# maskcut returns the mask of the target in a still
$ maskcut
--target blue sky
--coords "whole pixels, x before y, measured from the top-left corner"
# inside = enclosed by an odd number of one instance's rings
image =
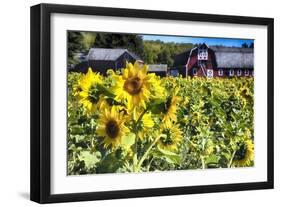
[[[216,45],[231,46],[240,47],[243,43],[247,43],[249,45],[253,42],[255,41],[251,39],[240,39],[220,38],[216,38],[198,37],[178,36],[174,36],[154,35],[142,35],[144,40],[160,40],[164,42],[186,43],[191,43],[196,44],[201,43],[205,43],[208,45]]]

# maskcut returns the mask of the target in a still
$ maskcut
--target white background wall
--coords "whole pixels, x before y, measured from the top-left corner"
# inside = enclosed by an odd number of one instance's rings
[[[230,207],[245,206],[263,206],[267,205],[278,206],[281,202],[281,184],[280,175],[281,165],[280,161],[281,155],[279,148],[280,144],[280,107],[281,102],[279,94],[280,88],[281,63],[277,60],[281,55],[280,47],[281,27],[281,18],[280,7],[277,0],[258,1],[242,0],[234,0],[230,1],[220,0],[200,0],[196,1],[180,0],[167,1],[159,0],[98,0],[94,1],[86,0],[70,0],[46,1],[42,0],[20,1],[10,0],[1,2],[0,23],[1,21],[0,43],[0,59],[1,63],[0,70],[0,160],[0,206],[36,206],[37,204],[29,201],[29,111],[29,42],[29,6],[42,2],[49,3],[76,4],[98,6],[118,7],[144,9],[164,10],[206,13],[269,17],[275,18],[275,112],[275,190],[267,190],[204,194],[148,198],[126,199],[119,200],[56,204],[51,206],[148,206],[152,205],[163,206],[172,206],[176,205],[187,206],[226,206]]]

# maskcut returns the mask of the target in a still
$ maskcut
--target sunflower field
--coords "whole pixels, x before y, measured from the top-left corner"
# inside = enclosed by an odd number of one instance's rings
[[[141,172],[175,170],[219,168],[249,167],[254,165],[253,109],[254,105],[253,99],[254,83],[253,78],[215,78],[211,79],[201,78],[166,77],[162,78],[153,73],[149,73],[146,65],[127,63],[127,67],[119,71],[107,70],[107,76],[100,75],[90,68],[86,74],[72,72],[68,73],[68,120],[67,125],[68,175],[94,174],[101,173]]]

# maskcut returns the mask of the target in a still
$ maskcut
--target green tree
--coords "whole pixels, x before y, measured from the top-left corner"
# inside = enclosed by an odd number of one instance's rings
[[[169,46],[166,46],[162,47],[161,51],[158,56],[158,63],[162,63],[166,64],[170,66],[173,64],[173,58],[171,57],[171,53],[169,49]]]
[[[123,48],[135,53],[141,58],[148,64],[167,64],[169,67],[173,65],[173,61],[175,56],[176,55],[190,49],[195,46],[191,43],[183,43],[167,42],[163,42],[159,40],[153,41],[148,40],[144,41],[141,35],[129,34],[102,33],[90,32],[80,32],[72,31],[68,33],[68,64],[78,64],[79,60],[76,53],[87,53],[91,47],[106,48]]]
[[[94,43],[95,43],[96,37],[97,34],[93,32],[81,32],[82,36],[82,40],[81,43],[86,50],[88,50],[93,47]]]
[[[122,34],[102,33],[97,33],[95,41],[93,46],[95,47],[106,48],[124,48],[129,50],[130,51],[135,53],[141,57],[143,57],[144,50],[143,41],[142,37],[140,35],[128,34]]]
[[[185,51],[189,50],[195,46],[191,43],[185,43],[163,42],[159,40],[153,41],[148,40],[150,41],[144,41],[144,61],[148,64],[160,64],[160,63],[164,64],[168,64],[169,67],[173,65],[174,56]]]
[[[82,44],[81,43],[83,37],[81,33],[82,32],[77,32],[71,31],[72,32],[68,32],[68,37],[67,35],[68,43],[68,49],[67,47],[68,53],[68,64],[77,64],[78,62],[77,57],[76,59],[75,54],[79,52],[83,52],[84,49]]]

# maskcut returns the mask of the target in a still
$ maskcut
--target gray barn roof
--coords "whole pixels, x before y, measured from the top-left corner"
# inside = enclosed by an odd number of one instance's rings
[[[217,67],[220,68],[253,68],[254,66],[254,59],[253,48],[248,48],[228,47],[221,47],[215,46],[217,47],[209,47],[215,52]]]
[[[139,60],[141,59],[136,55],[134,53],[130,52],[126,49],[114,48],[113,49],[107,48],[91,48],[89,51],[87,58],[89,60],[105,60],[112,61],[117,60],[120,56],[126,52],[131,55],[134,59]]]
[[[152,64],[148,65],[148,71],[151,72],[157,72],[161,71],[163,72],[167,72],[168,65],[166,64]]]

